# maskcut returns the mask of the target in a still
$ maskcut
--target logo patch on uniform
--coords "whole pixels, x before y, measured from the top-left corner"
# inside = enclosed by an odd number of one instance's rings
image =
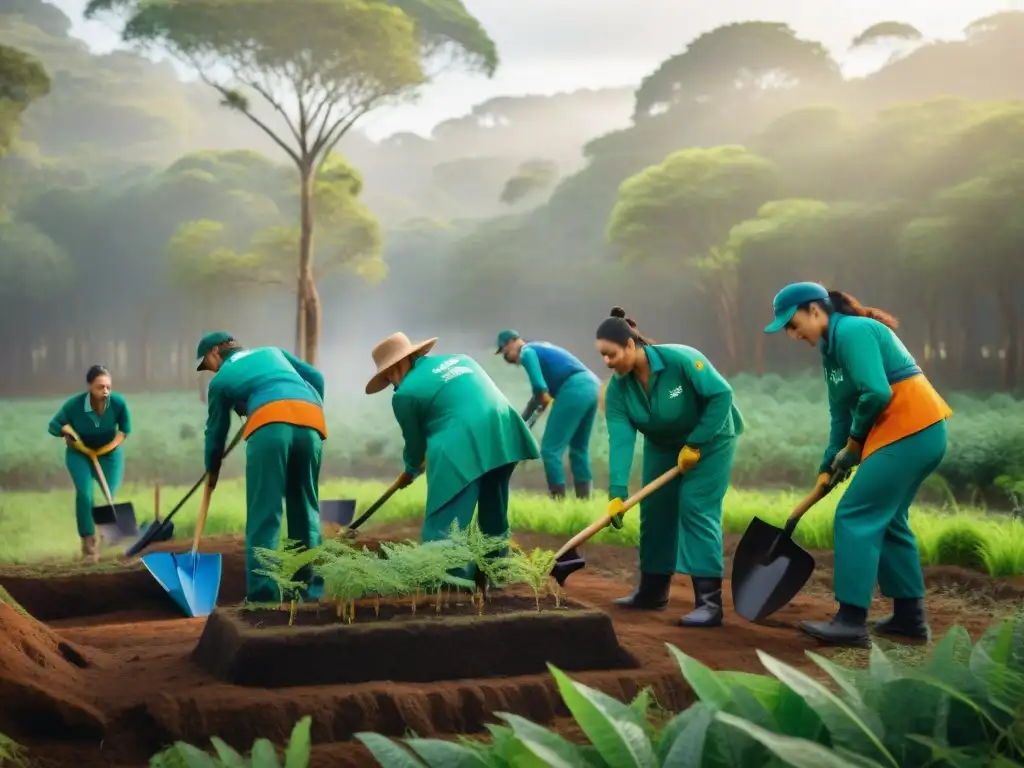
[[[704,366],[703,362],[698,360],[694,363],[695,367],[698,371],[703,369],[705,367]]]
[[[671,399],[680,396],[683,390],[683,388],[681,385],[669,391],[669,398]]]

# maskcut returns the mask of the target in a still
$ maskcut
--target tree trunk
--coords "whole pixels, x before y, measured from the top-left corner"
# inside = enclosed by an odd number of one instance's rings
[[[312,206],[314,171],[311,162],[300,167],[300,196],[301,230],[298,276],[298,299],[297,312],[298,330],[297,339],[300,357],[312,365],[316,365],[321,321],[321,307],[312,267],[314,220]]]

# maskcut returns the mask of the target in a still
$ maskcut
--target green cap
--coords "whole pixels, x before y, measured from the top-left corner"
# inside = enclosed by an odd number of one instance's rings
[[[828,292],[822,285],[811,282],[801,282],[787,285],[775,296],[773,303],[773,310],[775,318],[765,329],[765,333],[775,333],[784,329],[801,305],[814,301],[829,300]]]
[[[205,371],[204,358],[211,350],[220,345],[234,340],[234,336],[230,333],[223,331],[216,331],[204,335],[199,342],[196,353],[198,364],[196,371]]]
[[[518,332],[512,329],[507,329],[500,332],[497,337],[497,347],[496,354],[500,354],[505,345],[514,340],[520,338]]]

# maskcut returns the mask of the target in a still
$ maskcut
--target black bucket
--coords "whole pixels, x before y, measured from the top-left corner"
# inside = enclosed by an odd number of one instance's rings
[[[345,527],[349,526],[352,522],[355,515],[357,500],[349,499],[342,499],[340,500],[320,500],[319,505],[321,524],[327,524]]]

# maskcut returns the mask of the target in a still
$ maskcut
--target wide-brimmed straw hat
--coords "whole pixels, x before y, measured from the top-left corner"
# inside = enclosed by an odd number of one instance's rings
[[[413,344],[405,334],[400,332],[391,335],[377,344],[372,351],[372,357],[378,371],[368,382],[365,389],[366,394],[373,394],[383,390],[389,385],[384,373],[402,360],[418,353],[427,353],[434,345],[439,338],[435,337]]]

